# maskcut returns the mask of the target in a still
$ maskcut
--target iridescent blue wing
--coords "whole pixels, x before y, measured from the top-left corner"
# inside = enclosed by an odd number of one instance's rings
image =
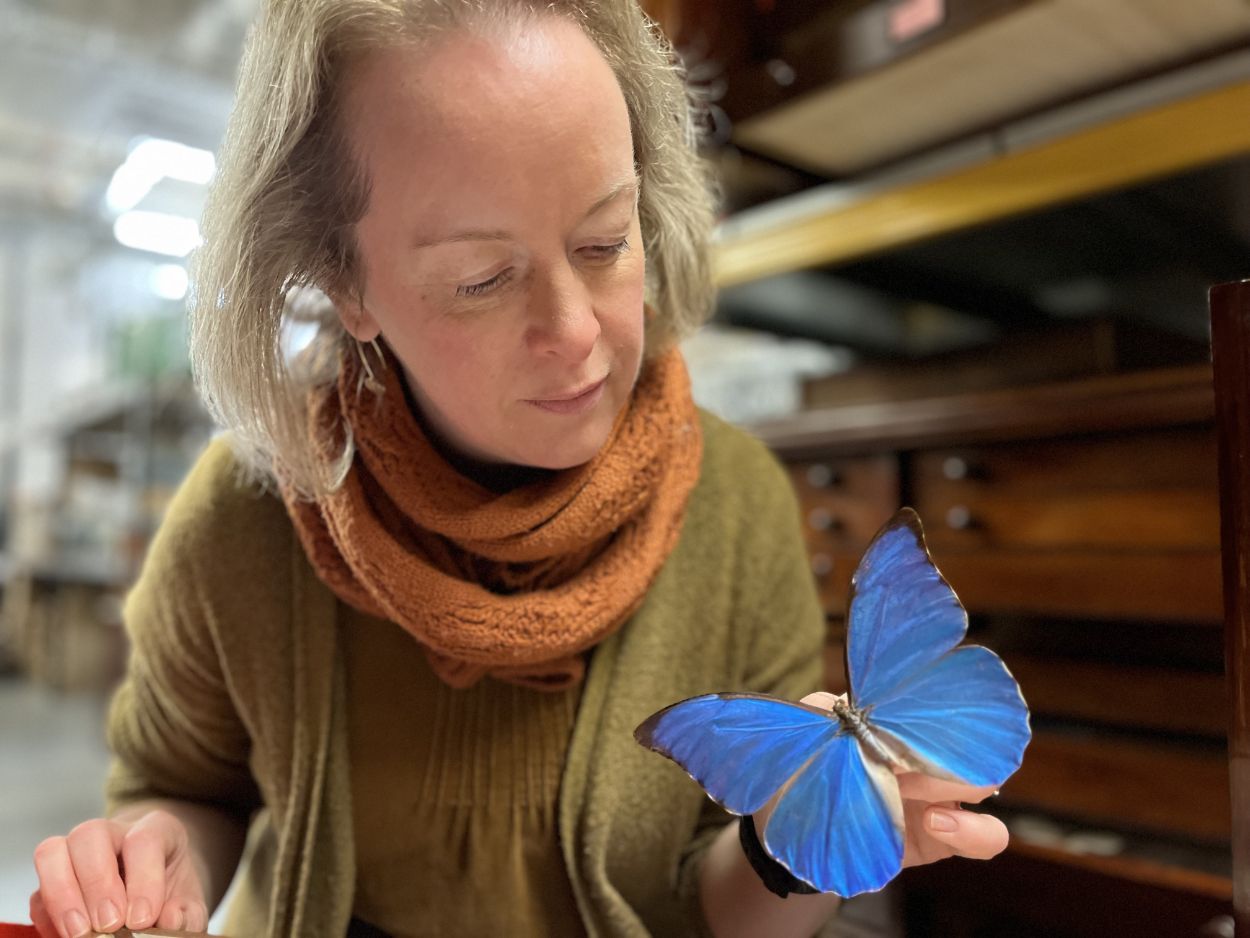
[[[899,752],[897,743],[903,743],[910,766],[931,776],[963,781],[976,786],[999,786],[1019,767],[1031,735],[1028,710],[1016,682],[998,656],[979,645],[957,648],[909,679],[887,690],[885,699],[871,702],[864,716],[874,733],[896,741],[887,747]]]
[[[899,789],[891,768],[866,756],[856,738],[848,733],[838,736],[815,757],[788,786],[767,823],[761,838],[767,851],[800,879],[820,890],[847,897],[880,889],[898,873],[902,864],[904,823]]]
[[[671,758],[685,769],[714,800],[736,815],[752,814],[764,805],[792,776],[829,746],[840,730],[840,722],[830,711],[760,695],[726,693],[705,695],[678,702],[652,715],[635,730],[635,738],[643,745]]]
[[[924,670],[962,640],[967,631],[967,616],[955,594],[934,566],[924,545],[920,520],[913,510],[904,508],[879,532],[867,549],[852,579],[848,616],[847,664],[852,703],[861,708],[869,702],[880,700],[889,689]]]
[[[884,741],[910,768],[935,776],[980,785],[998,785],[1019,767],[1030,736],[1027,707],[1013,678],[996,654],[976,646],[954,649],[967,633],[967,616],[955,594],[934,565],[925,546],[919,518],[909,509],[902,509],[871,543],[852,581],[847,652],[852,701],[863,713],[873,731],[887,737]]]

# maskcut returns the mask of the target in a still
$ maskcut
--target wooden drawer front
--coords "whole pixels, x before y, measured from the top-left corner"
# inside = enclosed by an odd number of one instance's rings
[[[1173,668],[1134,666],[1093,661],[1004,654],[1005,659],[1034,716],[1047,716],[1121,728],[1152,730],[1182,734],[1195,734],[1213,739],[1222,738],[1227,730],[1227,693],[1223,675]],[[826,667],[829,672],[836,663],[831,655]]]
[[[790,464],[789,470],[800,504],[809,541],[814,547],[864,547],[897,508],[899,496],[898,461],[892,454],[821,461],[809,461]]]
[[[1219,551],[1195,551],[1143,554],[1073,551],[956,551],[934,548],[934,560],[969,612],[1081,617],[1101,619],[1219,623],[1223,616],[1221,568]]]
[[[1209,841],[1226,840],[1230,835],[1228,763],[1223,748],[1139,741],[1100,734],[1074,735],[1051,731],[1036,731],[1020,770],[1002,786],[1003,804],[1042,810],[1095,823],[1127,827]]]
[[[893,454],[790,463],[788,469],[799,500],[805,538],[813,571],[827,612],[836,616],[844,613],[850,578],[865,547],[897,509],[899,496],[898,461]]]
[[[933,546],[967,549],[983,547],[1017,547],[1035,549],[1107,549],[1133,551],[1219,550],[1219,514],[1214,437],[1208,428],[1195,428],[1094,438],[1022,442],[916,453],[913,464],[914,503],[926,525],[927,538]]]

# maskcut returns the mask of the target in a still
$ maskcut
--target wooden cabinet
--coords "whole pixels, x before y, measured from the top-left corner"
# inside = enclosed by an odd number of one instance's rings
[[[995,876],[1014,877],[1022,867],[1068,866],[1045,874],[1076,894],[1115,906],[1143,889],[1158,908],[1186,909],[1180,918],[1155,917],[1154,936],[1190,934],[1229,909],[1231,886],[1226,859],[1230,828],[1225,689],[1221,671],[1222,627],[1219,495],[1210,370],[1199,366],[1154,376],[1138,375],[874,406],[875,431],[864,407],[829,408],[756,430],[788,464],[803,511],[809,550],[829,619],[828,684],[841,691],[845,603],[850,575],[873,534],[902,503],[918,509],[933,558],[969,610],[972,638],[996,649],[1016,675],[1033,714],[1034,738],[1019,772],[1005,784],[995,807],[1010,817],[1040,816],[1073,831],[1108,831],[1126,845],[1107,857],[1019,839],[1009,860],[982,868],[956,865],[904,877],[908,894],[929,909],[928,925],[908,913],[915,934],[1014,934],[1010,931],[946,929],[941,893],[996,889]],[[1046,925],[1037,909],[1027,934],[1066,936],[1119,933]]]
[[[876,532],[897,509],[899,485],[898,461],[893,455],[831,457],[827,459],[796,461],[789,465],[790,474],[802,507],[804,533],[812,567],[826,609],[840,614],[845,608],[850,578],[859,557]]]

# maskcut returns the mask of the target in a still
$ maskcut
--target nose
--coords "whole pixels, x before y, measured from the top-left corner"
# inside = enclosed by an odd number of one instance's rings
[[[581,362],[590,355],[601,333],[601,327],[595,311],[592,293],[588,286],[573,268],[567,263],[543,279],[543,284],[530,295],[530,313],[526,337],[527,345],[537,354],[561,358],[571,362]]]

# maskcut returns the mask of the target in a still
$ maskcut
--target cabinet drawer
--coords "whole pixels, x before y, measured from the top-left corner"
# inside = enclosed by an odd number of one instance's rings
[[[1178,668],[1148,667],[1096,661],[1003,654],[1034,716],[1046,716],[1100,725],[1222,738],[1227,730],[1227,692],[1223,675]],[[827,671],[837,662],[831,656]]]
[[[812,550],[843,547],[860,547],[866,545],[897,508],[899,493],[898,460],[892,454],[790,463],[788,468],[802,511],[805,532]]]
[[[1225,840],[1230,836],[1228,763],[1223,748],[1137,740],[1104,733],[1072,734],[1044,730],[1035,732],[1019,771],[1001,787],[1003,804],[1047,811],[1074,819],[1176,835],[1211,842]]]
[[[815,461],[792,462],[787,467],[799,501],[803,530],[812,569],[826,612],[834,616],[844,614],[850,579],[863,551],[876,533],[897,510],[899,490],[898,459],[892,455],[872,455]]]
[[[1219,514],[1215,442],[1209,428],[1184,428],[1107,437],[1021,442],[917,452],[912,465],[914,504],[927,524],[926,533],[933,546],[1062,549],[1100,548],[1131,551],[1219,550]]]
[[[1223,620],[1221,562],[1218,550],[1137,554],[1072,550],[1064,552],[989,550],[959,551],[937,548],[932,551],[935,562],[970,613],[1003,613],[1119,620],[1166,621],[1216,624]]]

